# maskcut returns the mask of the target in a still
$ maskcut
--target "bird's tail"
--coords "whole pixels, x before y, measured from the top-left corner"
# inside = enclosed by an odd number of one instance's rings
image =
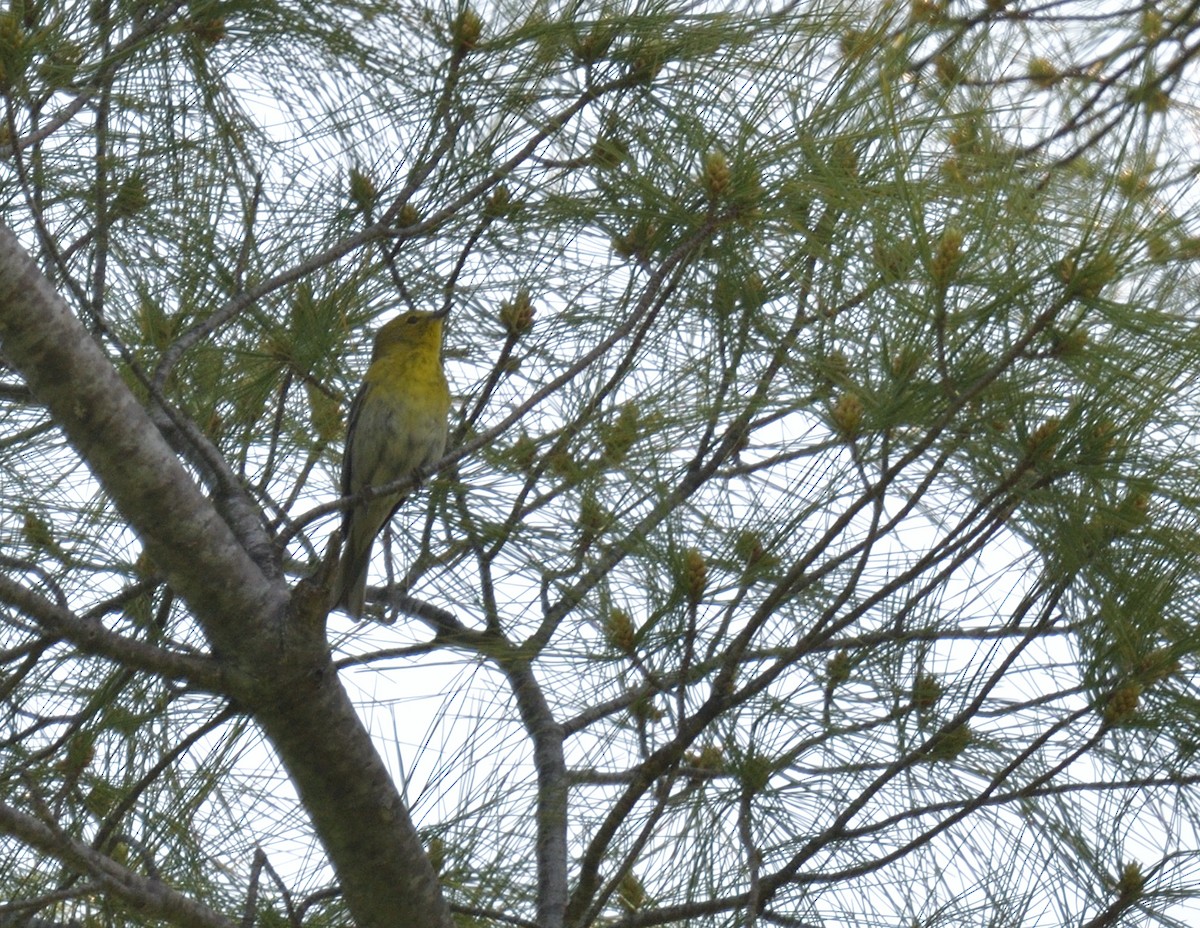
[[[356,533],[352,532],[345,541],[342,553],[331,586],[333,598],[332,608],[340,608],[356,620],[361,620],[363,616],[367,576],[373,539],[369,535],[365,540],[355,537]]]

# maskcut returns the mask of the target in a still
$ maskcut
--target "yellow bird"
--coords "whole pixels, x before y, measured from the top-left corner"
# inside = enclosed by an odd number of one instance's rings
[[[441,347],[444,312],[409,311],[383,325],[376,335],[371,362],[350,410],[342,474],[342,495],[351,495],[417,474],[443,457],[447,438],[450,395],[442,364]],[[358,620],[362,617],[371,550],[375,538],[405,498],[405,491],[371,498],[348,509],[343,517],[343,552],[332,584],[333,608],[341,608]]]

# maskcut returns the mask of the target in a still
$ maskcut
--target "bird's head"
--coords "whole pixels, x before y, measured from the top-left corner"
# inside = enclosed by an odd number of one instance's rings
[[[389,321],[380,328],[375,338],[372,360],[375,360],[394,349],[411,349],[418,350],[422,348],[440,349],[443,323],[446,314],[442,312],[428,312],[411,310]]]

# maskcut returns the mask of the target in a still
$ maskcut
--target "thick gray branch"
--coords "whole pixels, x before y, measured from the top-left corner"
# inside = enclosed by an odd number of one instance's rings
[[[7,228],[0,225],[0,352],[25,378],[35,398],[43,404],[147,546],[152,559],[188,603],[218,651],[227,656],[243,652],[248,635],[267,635],[271,623],[260,620],[266,615],[281,622],[288,593],[283,586],[269,583],[189,475],[99,346],[79,322]]]
[[[424,849],[394,784],[336,675],[324,636],[327,593],[303,583],[304,594],[291,603],[285,584],[267,579],[183,467],[98,345],[75,318],[8,229],[0,225],[0,351],[21,374],[143,540],[153,560],[199,621],[222,667],[221,687],[261,725],[289,772],[342,883],[345,899],[359,928],[451,928],[453,922]],[[113,641],[92,636],[86,643],[96,649],[116,647]],[[205,665],[176,662],[179,669],[203,674]],[[181,924],[214,924],[162,914]],[[54,853],[64,859],[69,848],[59,842]],[[146,661],[162,662],[162,654],[141,654]]]
[[[288,772],[335,867],[347,903],[359,928],[453,928],[454,924],[425,849],[399,793],[339,680],[328,658],[300,673],[285,672],[280,679],[286,684],[272,701],[260,700],[255,713]]]

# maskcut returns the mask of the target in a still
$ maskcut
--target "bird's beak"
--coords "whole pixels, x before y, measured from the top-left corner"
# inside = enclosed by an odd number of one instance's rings
[[[441,309],[430,314],[434,318],[445,319],[449,314],[452,305],[448,303]]]

